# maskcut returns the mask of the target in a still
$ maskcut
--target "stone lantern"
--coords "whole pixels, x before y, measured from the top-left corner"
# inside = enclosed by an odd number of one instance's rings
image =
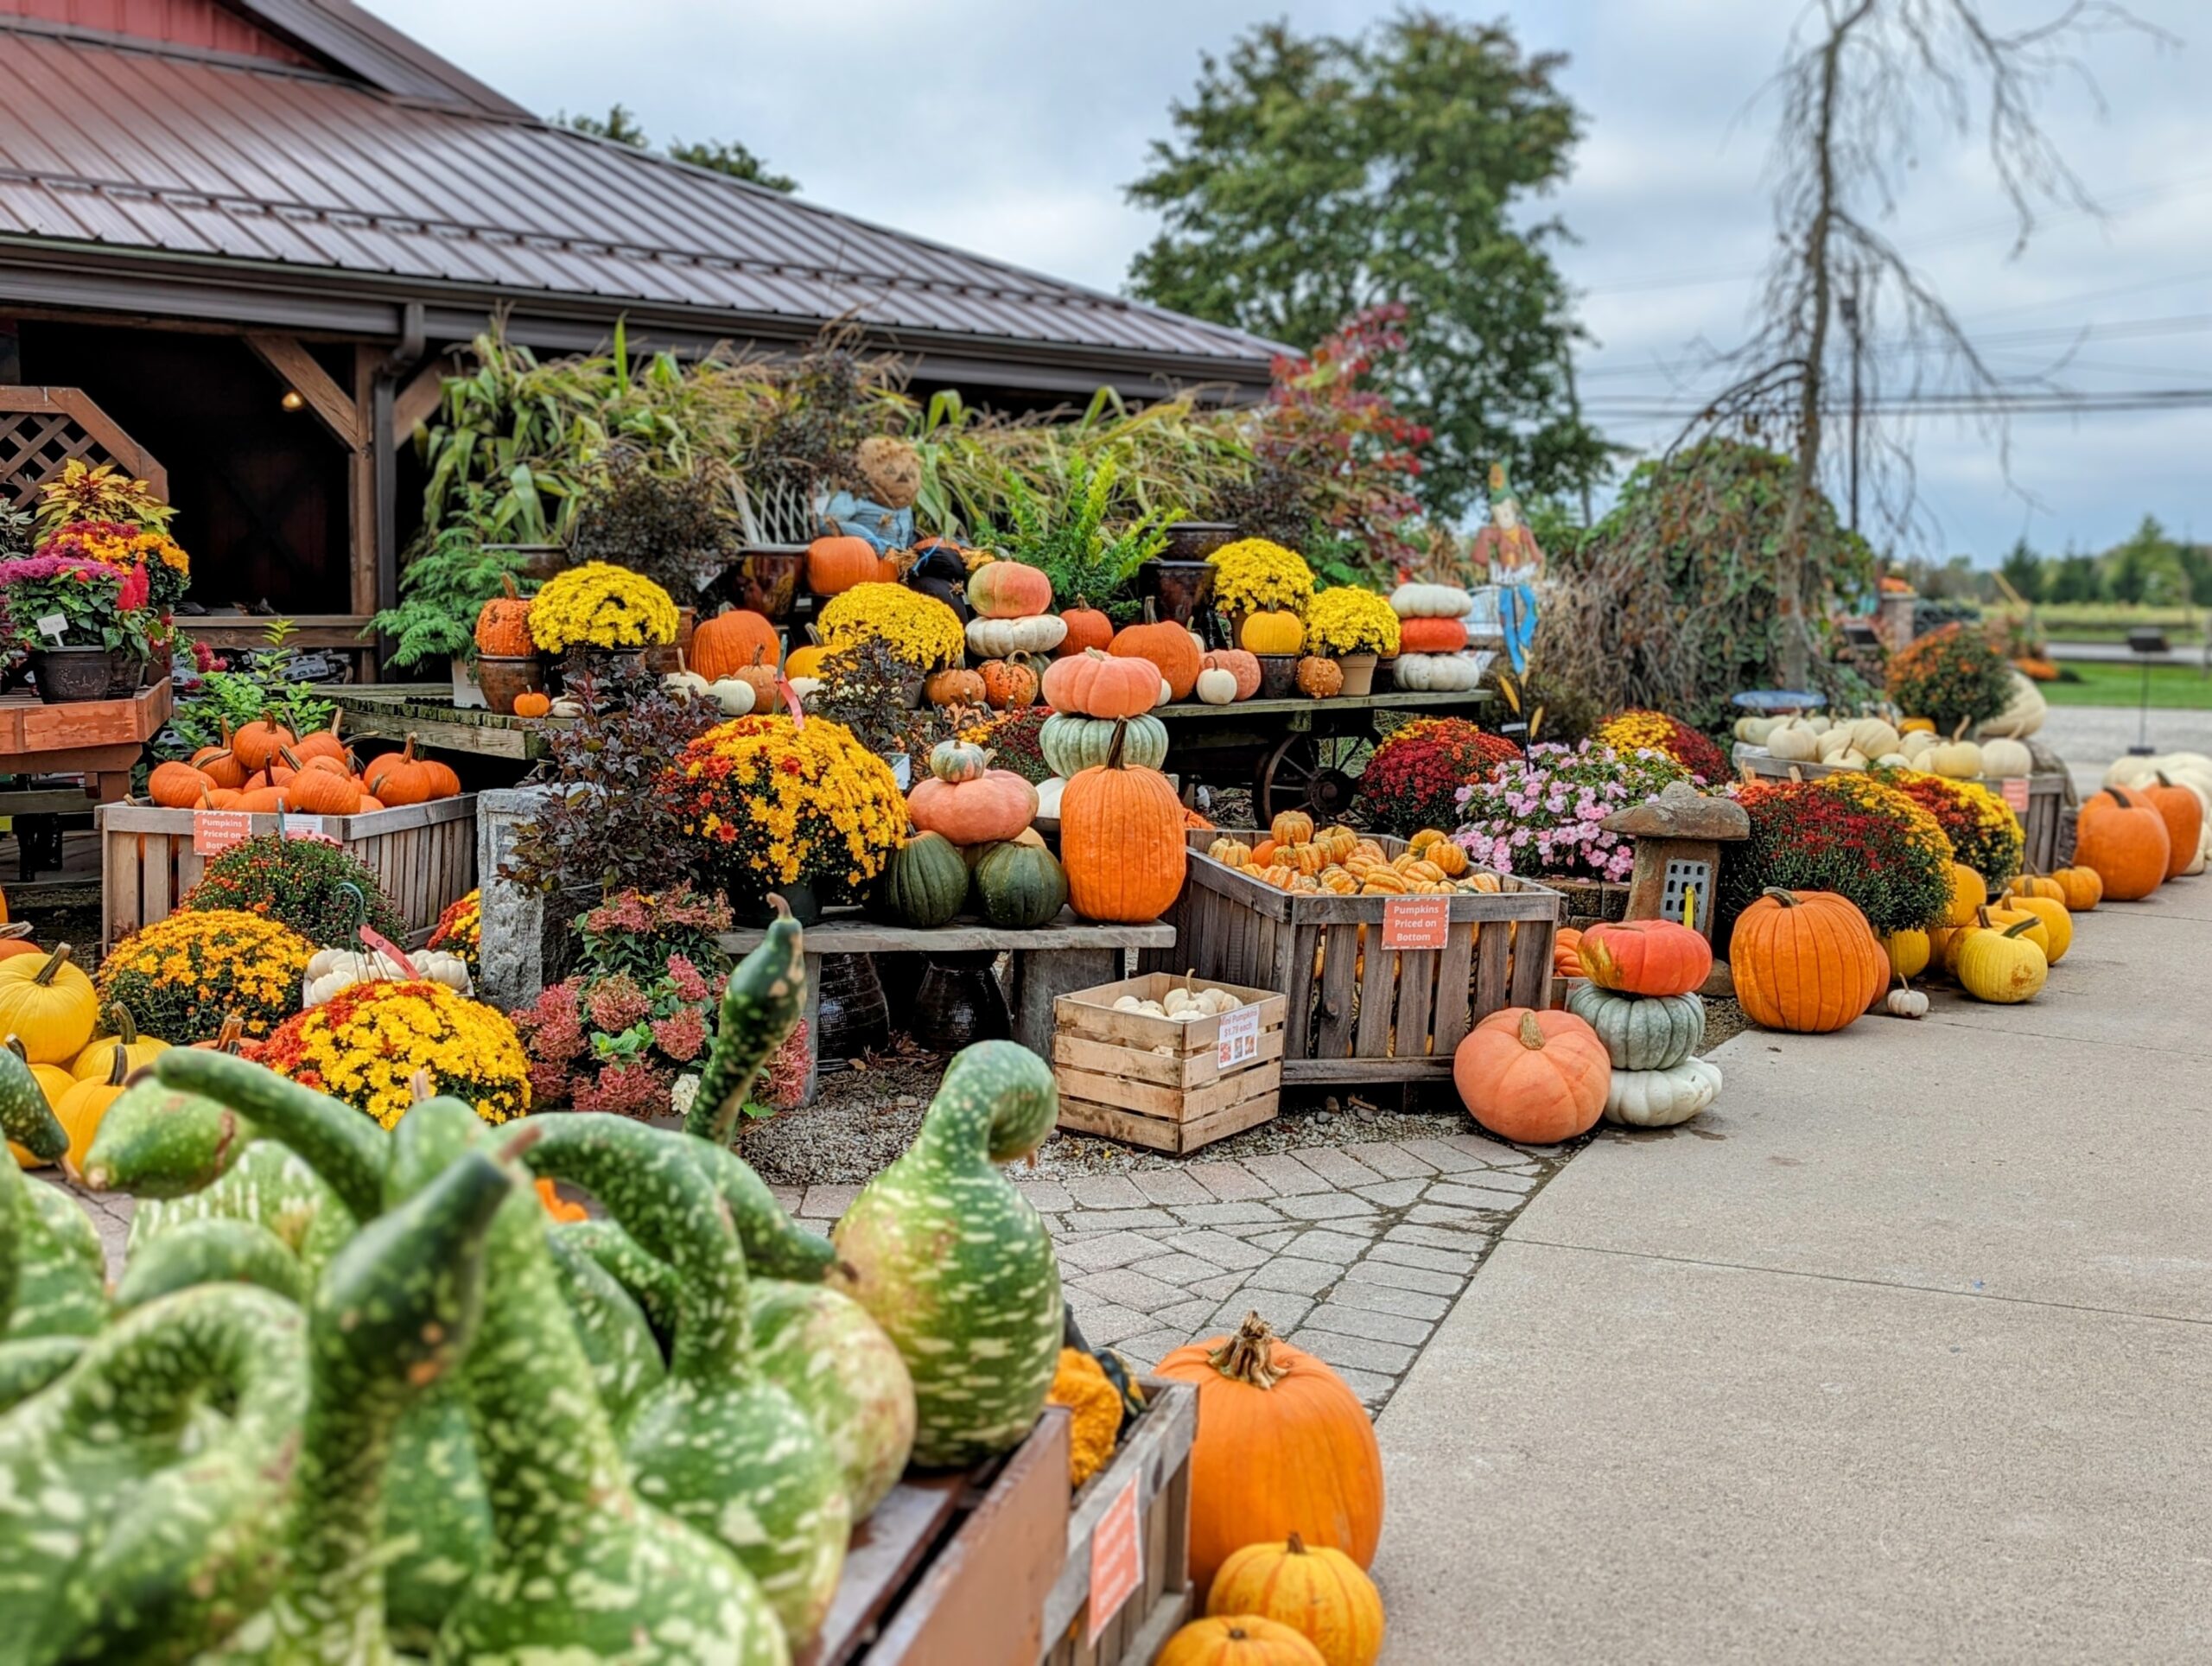
[[[1746,839],[1750,830],[1748,814],[1732,799],[1705,796],[1687,782],[1670,783],[1655,799],[1611,813],[1601,824],[1605,830],[1635,838],[1635,854],[1625,914],[1627,919],[1662,919],[1691,925],[1711,941],[1722,843]]]

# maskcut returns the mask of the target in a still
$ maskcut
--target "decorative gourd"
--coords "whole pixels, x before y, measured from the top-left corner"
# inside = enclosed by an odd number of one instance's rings
[[[2164,818],[2139,797],[2116,787],[2107,787],[2082,804],[2077,821],[2075,863],[2094,870],[2101,880],[2102,898],[2119,900],[2137,900],[2153,893],[2165,880],[2172,855],[2171,837]]]
[[[2031,775],[2034,766],[2032,754],[2023,742],[2007,737],[1982,741],[1980,748],[1982,773],[1989,779],[2018,778]]]
[[[730,609],[697,623],[685,657],[690,668],[711,683],[756,664],[774,668],[782,656],[782,641],[775,626],[762,614],[747,609]]]
[[[1896,988],[1890,990],[1884,998],[1882,1010],[1888,1015],[1917,1021],[1925,1017],[1929,1008],[1929,999],[1924,992],[1914,989],[1900,976]]]
[[[241,789],[250,771],[232,749],[232,736],[228,726],[225,724],[223,743],[219,746],[203,747],[195,750],[189,760],[190,766],[207,776],[217,787],[232,791]]]
[[[1300,658],[1296,668],[1296,685],[1301,692],[1314,699],[1333,697],[1341,693],[1344,682],[1342,668],[1335,660],[1315,656]]]
[[[1193,635],[1183,625],[1153,620],[1148,607],[1147,622],[1125,627],[1116,634],[1107,651],[1111,657],[1139,658],[1150,663],[1171,690],[1170,699],[1179,700],[1189,697],[1200,670],[1200,650]]]
[[[2011,912],[2031,914],[2044,924],[2044,938],[2038,946],[2044,947],[2049,965],[2056,966],[2069,950],[2074,938],[2070,914],[2061,901],[2054,899],[2009,893],[2004,900],[2004,907]]]
[[[2169,839],[2169,855],[2165,878],[2177,878],[2189,871],[2202,850],[2205,820],[2204,802],[2191,787],[2175,785],[2164,772],[2155,773],[2152,783],[2137,789],[2138,794],[2156,811],[2166,824]]]
[[[988,563],[970,575],[966,588],[968,601],[977,614],[992,619],[1020,619],[1043,615],[1052,601],[1052,582],[1042,570],[1017,562],[1000,559]]]
[[[550,697],[543,691],[527,690],[516,696],[513,704],[514,715],[530,719],[543,718],[550,714],[551,704]]]
[[[499,658],[533,658],[537,651],[528,626],[531,602],[520,595],[512,574],[501,575],[502,595],[488,599],[480,607],[474,624],[474,639],[479,653]]]
[[[1738,1002],[1754,1022],[1766,1028],[1802,1033],[1827,1033],[1845,1028],[1870,1008],[1889,982],[1889,958],[1856,906],[1839,894],[1823,892],[1793,892],[1770,887],[1739,915],[1730,939],[1729,960]]]
[[[988,662],[979,669],[988,703],[994,710],[1024,709],[1035,703],[1039,690],[1039,674],[1023,659],[998,659]]]
[[[813,539],[807,550],[807,571],[809,588],[817,596],[834,596],[861,583],[879,582],[881,575],[880,559],[874,546],[862,537],[840,535]]]
[[[1201,669],[1192,688],[1201,703],[1215,706],[1227,706],[1238,699],[1238,682],[1235,673],[1224,668]]]
[[[978,671],[962,667],[952,667],[931,673],[924,682],[925,696],[931,704],[941,708],[980,707],[986,703],[987,691],[983,678]]]
[[[1669,1069],[1689,1056],[1704,1034],[1705,1014],[1703,1000],[1694,993],[1647,998],[1614,993],[1591,982],[1577,982],[1567,996],[1567,1010],[1587,1022],[1601,1042],[1616,1072]]]
[[[1005,842],[988,846],[974,867],[974,886],[984,918],[992,927],[1001,929],[1032,929],[1047,925],[1058,916],[1068,898],[1067,880],[1060,864],[1041,843]]]
[[[1891,934],[1881,940],[1894,974],[1899,977],[1910,978],[1920,976],[1929,963],[1931,951],[1929,935],[1926,931],[1906,929]]]
[[[1075,607],[1065,610],[1058,616],[1065,627],[1065,634],[1057,652],[1060,657],[1074,656],[1093,649],[1104,652],[1111,642],[1115,630],[1110,617],[1102,610],[1091,607],[1086,599],[1078,596]]]
[[[1473,601],[1469,592],[1460,587],[1435,583],[1409,582],[1399,585],[1389,598],[1391,607],[1402,620],[1435,618],[1459,620],[1470,611]]]
[[[1968,932],[1958,948],[1955,975],[1962,989],[1975,999],[1995,1004],[2016,1004],[2028,1001],[2041,990],[2048,978],[2049,960],[2028,935],[2040,922],[2027,917],[1999,929],[1980,929]]]
[[[1509,1007],[1485,1018],[1461,1040],[1454,1052],[1452,1074],[1464,1105],[1481,1127],[1516,1143],[1547,1145],[1578,1136],[1596,1123],[1604,1108],[1611,1068],[1605,1047],[1587,1021],[1568,1012]]]
[[[1398,688],[1411,692],[1462,692],[1479,687],[1484,668],[1476,658],[1465,654],[1402,654],[1396,663],[1395,676]]]
[[[67,1133],[54,1117],[51,1104],[75,1082],[56,1065],[32,1066],[23,1056],[19,1038],[8,1037],[6,1046],[0,1046],[0,1135],[4,1135],[16,1164],[26,1168],[53,1161],[61,1156],[69,1146]],[[0,1311],[0,1336],[10,1328],[8,1315]],[[0,1174],[0,1188],[10,1184],[8,1177]],[[9,1206],[0,1199],[0,1215]]]
[[[1252,698],[1261,687],[1262,675],[1256,655],[1240,648],[1211,650],[1202,658],[1203,668],[1228,671],[1235,679],[1236,701]]]
[[[1688,926],[1664,919],[1638,919],[1615,923],[1599,922],[1584,932],[1579,950],[1585,975],[1599,988],[1635,995],[1661,996],[1683,995],[1700,989],[1712,970],[1711,947],[1702,935]]]
[[[1205,1598],[1209,1614],[1218,1617],[1258,1616],[1288,1625],[1312,1644],[1327,1666],[1372,1666],[1380,1655],[1384,1634],[1384,1612],[1380,1593],[1363,1568],[1341,1551],[1325,1546],[1309,1549],[1294,1530],[1285,1542],[1250,1544],[1231,1554],[1216,1574]]]
[[[1420,617],[1404,621],[1401,626],[1401,655],[1455,655],[1467,647],[1469,639],[1465,626],[1459,618]]]
[[[897,924],[930,930],[946,924],[960,912],[969,889],[969,870],[960,849],[939,833],[925,830],[893,854],[874,887],[874,910]]]
[[[1060,811],[1061,847],[1073,908],[1085,920],[1146,924],[1160,918],[1180,893],[1187,867],[1182,807],[1166,778],[1152,769],[1127,766],[1125,728],[1115,734],[1105,762],[1074,774],[1063,792]]]
[[[1618,1125],[1644,1128],[1675,1126],[1688,1121],[1714,1103],[1723,1084],[1720,1069],[1705,1059],[1690,1056],[1667,1068],[1613,1071],[1604,1109],[1605,1120]]]
[[[832,1277],[865,1307],[898,1347],[913,1379],[918,1415],[913,1460],[927,1467],[969,1465],[1012,1448],[1030,1433],[1054,1375],[1063,1326],[1063,1302],[1052,1242],[1036,1211],[995,1167],[1033,1151],[1053,1129],[1058,1107],[1052,1066],[1011,1040],[987,1040],[965,1048],[952,1059],[912,1146],[855,1198],[832,1233],[839,1264]]]
[[[1243,620],[1236,645],[1255,654],[1280,655],[1298,653],[1305,642],[1304,624],[1297,614],[1285,610],[1251,613]]]
[[[1327,1666],[1323,1656],[1304,1635],[1291,1626],[1258,1615],[1224,1615],[1196,1619],[1183,1625],[1172,1636],[1152,1666]]]
[[[1372,1565],[1382,1522],[1384,1483],[1377,1442],[1367,1415],[1350,1387],[1319,1358],[1276,1339],[1265,1319],[1249,1313],[1235,1334],[1178,1347],[1159,1363],[1157,1377],[1195,1384],[1198,1392],[1198,1430],[1191,1451],[1190,1574],[1195,1587],[1205,1590],[1233,1553],[1248,1545],[1300,1535],[1306,1544],[1341,1550],[1363,1569]]]
[[[1921,767],[1938,775],[1954,779],[1978,779],[1984,773],[1984,761],[1980,747],[1975,742],[1955,737],[1928,747],[1921,761]]]
[[[90,978],[72,963],[73,946],[64,942],[42,957],[18,956],[0,960],[0,1034],[19,1037],[29,1064],[67,1065],[81,1052],[91,1038],[99,1016],[99,1002]]]
[[[1954,862],[1950,868],[1951,891],[1945,923],[1955,927],[1973,924],[1977,912],[1988,900],[1987,883],[1979,871],[1965,864]]]
[[[1030,826],[1037,813],[1036,787],[1016,773],[988,768],[992,752],[959,741],[946,741],[933,746],[929,759],[930,776],[917,784],[908,795],[908,812],[917,829],[940,833],[957,845],[975,845],[1012,838]]]
[[[1312,814],[1300,811],[1279,811],[1273,818],[1269,829],[1269,837],[1279,846],[1293,846],[1310,843],[1315,836],[1316,828]]]
[[[2071,913],[2094,911],[2104,897],[2102,877],[2094,868],[2078,865],[2055,869],[2050,877],[2061,888],[2062,898]]]
[[[116,1046],[125,1048],[128,1072],[149,1064],[168,1047],[169,1043],[149,1037],[142,1037],[130,1012],[120,1002],[108,1004],[102,1014],[114,1026],[111,1033],[94,1037],[73,1059],[69,1067],[73,1080],[96,1079],[106,1075]]]
[[[266,770],[281,748],[291,746],[296,738],[292,731],[280,725],[257,718],[238,728],[231,740],[233,755],[247,773]]]
[[[1043,614],[1036,616],[1006,619],[980,618],[969,621],[966,627],[967,645],[971,652],[984,658],[1001,659],[1020,655],[1042,656],[1062,647],[1069,629],[1063,618]]]
[[[215,787],[215,783],[201,772],[186,764],[172,761],[157,764],[149,775],[148,795],[156,805],[171,808],[193,808],[200,805],[206,795]]]
[[[1069,1485],[1078,1489],[1111,1459],[1124,1413],[1122,1396],[1097,1357],[1083,1349],[1063,1345],[1046,1402],[1070,1409]]]
[[[1159,702],[1161,678],[1149,661],[1117,657],[1094,648],[1057,659],[1043,674],[1042,694],[1055,712],[1099,719],[1135,718],[1150,711]]]

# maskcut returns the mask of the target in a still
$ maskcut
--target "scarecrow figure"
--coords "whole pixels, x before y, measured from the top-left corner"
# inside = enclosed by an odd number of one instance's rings
[[[913,508],[921,484],[920,460],[915,448],[902,439],[876,435],[861,442],[854,458],[867,494],[845,490],[830,496],[822,512],[828,531],[862,537],[873,546],[879,556],[911,547],[915,540]]]
[[[1538,615],[1535,584],[1543,577],[1545,557],[1531,531],[1522,523],[1520,505],[1507,485],[1503,464],[1493,462],[1489,472],[1490,523],[1477,534],[1472,553],[1475,563],[1488,565],[1492,582],[1499,587],[1501,626],[1511,668],[1516,675],[1525,675],[1529,651],[1533,643]]]

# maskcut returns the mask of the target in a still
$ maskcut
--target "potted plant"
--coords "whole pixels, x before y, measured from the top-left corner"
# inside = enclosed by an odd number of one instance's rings
[[[648,649],[675,643],[680,621],[675,602],[664,588],[638,573],[604,563],[588,563],[554,576],[533,599],[527,619],[531,635],[540,651],[554,658],[575,653],[582,662],[642,658]]]
[[[1043,570],[1052,583],[1055,607],[1068,609],[1087,597],[1113,609],[1108,599],[1123,596],[1132,580],[1156,599],[1158,615],[1188,626],[1205,611],[1212,574],[1182,571],[1169,582],[1160,582],[1160,563],[1153,561],[1168,543],[1164,524],[1178,511],[1147,512],[1113,530],[1107,525],[1119,475],[1118,466],[1110,457],[1092,467],[1078,455],[1071,461],[1065,496],[1057,506],[1047,507],[1015,476],[1008,474],[1001,486],[1008,524],[1004,529],[978,528],[976,541],[982,547],[1002,549],[1014,559]]]
[[[823,609],[817,623],[823,645],[834,653],[870,639],[881,641],[904,668],[899,696],[906,709],[918,706],[929,673],[963,663],[967,647],[962,620],[948,604],[900,585],[878,582],[856,584],[832,599]]]
[[[576,509],[570,544],[578,563],[607,563],[637,573],[661,586],[677,606],[679,622],[674,644],[649,651],[647,658],[660,671],[677,670],[678,654],[688,654],[700,590],[731,562],[740,544],[736,524],[724,493],[707,474],[697,471],[671,475],[655,473],[633,449],[619,448],[607,454],[602,474]]]
[[[144,643],[146,577],[142,569],[127,574],[101,562],[66,556],[42,554],[0,563],[0,596],[4,596],[10,635],[28,654],[41,700],[48,703],[73,703],[108,698],[111,684],[134,644]]]
[[[1215,550],[1207,559],[1216,573],[1211,601],[1223,621],[1225,644],[1261,652],[1297,652],[1298,643],[1287,648],[1258,646],[1244,639],[1247,623],[1255,614],[1281,614],[1302,622],[1315,596],[1311,567],[1296,552],[1268,539],[1240,538]]]
[[[387,663],[404,670],[442,658],[450,661],[454,704],[458,708],[482,708],[487,703],[471,671],[477,650],[473,627],[483,604],[499,595],[523,568],[520,555],[512,547],[488,544],[475,517],[463,514],[429,535],[400,575],[400,605],[377,614],[371,632],[394,638],[396,646]]]
[[[1307,652],[1334,657],[1344,674],[1344,695],[1363,696],[1370,693],[1378,658],[1399,652],[1400,626],[1396,614],[1385,599],[1364,589],[1346,586],[1326,590],[1314,598],[1307,615]]]

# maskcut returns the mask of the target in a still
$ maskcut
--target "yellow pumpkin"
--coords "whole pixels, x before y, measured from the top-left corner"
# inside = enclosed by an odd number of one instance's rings
[[[1357,1562],[1341,1550],[1325,1547],[1307,1548],[1294,1532],[1283,1543],[1261,1542],[1236,1549],[1223,1562],[1210,1587],[1206,1605],[1210,1616],[1257,1615],[1292,1627],[1313,1644],[1326,1666],[1373,1666],[1381,1652],[1384,1631],[1384,1611],[1379,1590]]]
[[[1408,881],[1419,883],[1432,883],[1444,880],[1446,875],[1442,868],[1437,863],[1423,859],[1415,859],[1400,870]]]
[[[2012,891],[2003,900],[2006,910],[2030,913],[2040,917],[2045,928],[2047,963],[2054,966],[2061,962],[2070,948],[2073,934],[2070,914],[2061,900],[2043,895],[2028,895]]]
[[[1980,872],[1967,866],[1955,862],[1951,864],[1951,891],[1947,924],[1955,927],[1964,927],[1974,922],[1977,910],[1986,905],[1988,898],[1987,885]]]
[[[2031,917],[2020,919],[2003,929],[1977,929],[1964,934],[1957,956],[1957,977],[1962,988],[1975,999],[1998,1004],[2016,1004],[2031,999],[2044,986],[2049,969],[2046,956],[2029,938],[2036,925]]]
[[[1919,976],[1929,964],[1931,955],[1929,934],[1923,931],[1906,929],[1891,934],[1882,939],[1893,971],[1902,978],[1910,979]]]
[[[118,1003],[112,1003],[106,1009],[106,1015],[115,1026],[114,1033],[96,1037],[78,1054],[70,1068],[74,1081],[105,1078],[111,1062],[112,1051],[118,1044],[126,1050],[130,1071],[152,1063],[170,1044],[153,1038],[141,1036],[129,1011]]]
[[[1209,845],[1206,853],[1210,857],[1231,868],[1244,868],[1250,865],[1254,854],[1252,849],[1240,841],[1226,837],[1214,839]]]
[[[69,1139],[65,1161],[71,1173],[78,1172],[109,1107],[120,1094],[130,1071],[126,1048],[119,1043],[111,1047],[109,1069],[104,1076],[75,1081],[52,1109]]]
[[[829,650],[817,644],[810,644],[791,650],[786,658],[785,671],[785,678],[817,677],[821,676],[821,663]]]
[[[61,943],[48,956],[19,955],[0,961],[0,1034],[12,1033],[22,1039],[28,1059],[34,1064],[65,1065],[74,1059],[92,1037],[99,1004],[90,977],[70,962],[72,945]]]
[[[1422,850],[1422,859],[1440,869],[1443,877],[1455,879],[1466,875],[1471,865],[1470,858],[1464,849],[1446,839],[1430,844]]]
[[[1253,613],[1244,619],[1237,645],[1256,654],[1297,654],[1305,643],[1304,625],[1297,614],[1285,610]]]
[[[1294,845],[1311,843],[1316,830],[1311,814],[1297,811],[1286,811],[1276,813],[1271,823],[1268,835],[1277,845]]]

